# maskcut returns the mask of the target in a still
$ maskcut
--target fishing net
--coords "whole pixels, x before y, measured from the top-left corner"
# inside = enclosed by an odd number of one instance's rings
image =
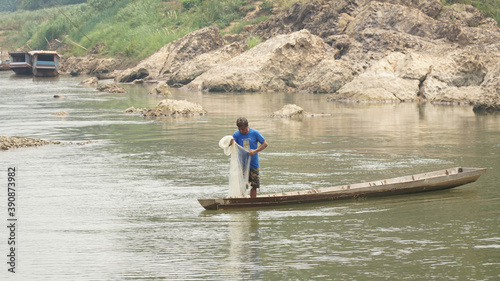
[[[231,136],[226,136],[219,141],[219,146],[224,149],[224,153],[227,155],[231,155],[230,167],[229,172],[229,198],[242,197],[247,197],[249,189],[249,173],[251,156],[249,156],[248,150],[239,145],[235,142],[230,146]]]

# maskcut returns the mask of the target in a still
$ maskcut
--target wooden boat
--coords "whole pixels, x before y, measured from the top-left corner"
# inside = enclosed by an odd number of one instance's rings
[[[53,51],[32,51],[28,53],[32,56],[33,62],[33,74],[38,77],[51,77],[59,75],[59,56],[57,52]]]
[[[199,203],[208,210],[248,208],[294,204],[356,198],[361,197],[369,197],[395,195],[430,191],[447,189],[474,182],[487,170],[484,168],[468,168],[456,167],[448,169],[425,173],[388,179],[348,185],[337,186],[328,188],[260,195],[255,198],[229,198],[207,199],[198,199]]]
[[[31,75],[32,73],[33,64],[31,55],[27,52],[10,52],[9,54],[11,58],[10,65],[10,69],[14,71],[16,74],[27,75],[25,74]]]

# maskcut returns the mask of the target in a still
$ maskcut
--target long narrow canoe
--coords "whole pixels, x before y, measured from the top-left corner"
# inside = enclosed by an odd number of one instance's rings
[[[319,189],[259,195],[255,198],[228,198],[206,199],[197,199],[206,210],[234,209],[262,207],[325,201],[366,197],[383,196],[423,192],[447,189],[474,182],[487,170],[484,168],[468,168],[456,167],[443,170],[388,179],[348,185],[337,186]]]

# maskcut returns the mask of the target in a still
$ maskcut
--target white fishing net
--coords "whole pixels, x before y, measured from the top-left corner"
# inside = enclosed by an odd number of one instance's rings
[[[251,155],[250,157],[248,151],[239,145],[235,141],[231,146],[230,143],[232,136],[226,136],[219,141],[219,146],[224,149],[224,153],[231,156],[229,175],[229,198],[242,197],[248,197],[249,189],[249,174]]]

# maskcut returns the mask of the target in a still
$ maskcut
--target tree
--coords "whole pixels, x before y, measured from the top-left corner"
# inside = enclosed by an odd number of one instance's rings
[[[18,0],[10,1],[2,0],[0,1],[10,2],[14,2],[17,9],[30,10],[34,10],[51,7],[59,5],[64,5],[77,4],[87,2],[87,0]]]
[[[52,1],[50,0],[22,0],[20,4],[18,5],[18,9],[29,10],[35,10],[40,9],[44,7]]]
[[[22,0],[0,0],[0,12],[6,11],[9,12],[13,12],[17,10],[17,6],[20,4],[18,3]]]

